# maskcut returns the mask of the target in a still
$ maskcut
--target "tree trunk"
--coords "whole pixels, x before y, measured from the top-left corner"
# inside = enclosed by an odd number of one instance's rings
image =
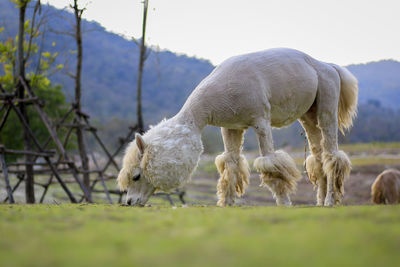
[[[19,19],[18,42],[17,50],[18,56],[18,65],[17,80],[18,98],[23,99],[25,95],[25,91],[23,86],[19,78],[20,77],[25,81],[25,63],[23,47],[24,37],[24,30],[25,16],[27,4],[26,2],[22,2],[19,11]],[[25,183],[25,194],[27,203],[35,203],[34,182],[33,166],[30,164],[26,164],[25,170],[26,174]],[[28,133],[24,128],[23,132],[24,148],[25,150],[30,151],[32,150],[32,144]],[[19,104],[19,109],[22,115],[25,119],[28,124],[29,122],[26,107],[22,100]],[[32,156],[26,153],[25,160],[27,162],[32,162]]]
[[[138,131],[141,133],[145,132],[144,131],[144,126],[142,114],[142,104],[141,100],[142,82],[143,71],[144,63],[146,55],[145,36],[146,30],[147,8],[148,8],[148,0],[143,1],[144,5],[143,21],[142,28],[142,35],[140,49],[140,55],[138,72],[137,87],[137,119]]]
[[[81,119],[80,115],[81,109],[81,82],[82,60],[82,55],[83,51],[82,46],[81,23],[81,16],[84,9],[79,9],[77,4],[77,0],[74,0],[74,6],[73,6],[76,22],[75,37],[77,44],[77,61],[75,81],[75,106],[76,118],[79,125],[81,125],[80,121]],[[77,137],[78,141],[78,147],[80,155],[82,165],[83,173],[83,183],[88,191],[89,195],[91,194],[90,189],[90,175],[88,171],[89,169],[89,163],[86,146],[83,135],[84,133],[82,127],[77,127],[76,132]]]

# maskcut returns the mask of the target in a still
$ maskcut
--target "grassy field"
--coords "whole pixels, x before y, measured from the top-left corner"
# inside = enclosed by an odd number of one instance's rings
[[[144,208],[123,207],[118,205],[71,205],[60,187],[54,184],[46,199],[47,205],[12,205],[0,204],[0,266],[162,266],[356,266],[398,266],[400,261],[400,206],[370,206],[370,187],[378,173],[385,168],[400,168],[400,143],[374,143],[341,146],[349,155],[353,164],[352,176],[345,182],[344,207],[324,208],[311,207],[315,202],[315,191],[305,175],[299,182],[297,193],[291,198],[295,206],[291,208],[274,207],[275,202],[268,190],[259,187],[259,174],[252,168],[249,187],[244,197],[237,200],[241,206],[223,209],[215,207],[216,199],[215,189],[218,177],[214,162],[215,155],[203,155],[199,167],[187,187],[185,199],[190,204],[188,208],[172,208],[163,197],[152,197],[149,202],[153,206]],[[305,153],[300,149],[289,150],[301,171]],[[19,203],[24,203],[24,189],[23,184],[14,195]],[[5,199],[4,180],[0,178],[0,198]],[[246,156],[251,164],[257,156],[257,152],[247,152]],[[74,193],[79,193],[78,185],[68,184]],[[36,176],[36,182],[46,182],[48,177]],[[96,195],[96,201],[106,202],[104,195]],[[115,188],[115,181],[108,181],[108,188]],[[36,185],[38,199],[43,189]],[[173,196],[174,203],[179,204],[177,197]],[[17,183],[14,176],[12,184]]]
[[[358,205],[370,203],[370,188],[377,175],[385,169],[390,168],[400,168],[400,143],[378,143],[358,144],[347,144],[339,146],[349,155],[353,165],[351,176],[345,183],[345,193],[344,205]],[[193,176],[192,180],[185,188],[186,192],[185,199],[190,205],[215,205],[216,201],[216,188],[218,175],[214,161],[217,154],[206,154],[202,155],[199,165]],[[258,205],[276,205],[271,193],[267,189],[259,187],[260,182],[258,174],[255,169],[251,167],[250,185],[243,198],[239,200],[238,204],[251,206]],[[303,172],[303,178],[299,181],[297,193],[293,196],[292,200],[295,205],[310,205],[315,204],[315,192],[312,185]],[[69,203],[69,200],[65,193],[58,184],[53,184],[43,202],[47,204]],[[300,171],[304,171],[304,148],[294,148],[289,147],[284,148],[294,159]],[[17,203],[25,203],[25,190],[23,182],[14,194]],[[245,151],[245,155],[250,165],[251,166],[258,155],[258,151]],[[0,173],[0,201],[5,199],[7,196],[3,177]],[[152,197],[149,202],[153,205],[165,205],[168,203],[164,197]],[[77,184],[68,184],[72,192],[74,192],[76,197],[80,199],[81,192]],[[93,194],[95,202],[100,203],[108,203],[104,194]],[[34,181],[44,184],[50,179],[45,175],[36,175]],[[35,185],[36,199],[38,202],[44,189],[39,185]],[[115,179],[107,182],[108,188],[116,190],[117,188]],[[13,187],[18,181],[15,175],[11,175],[11,183]],[[117,175],[116,169],[110,168],[108,175]],[[66,180],[73,180],[73,175],[63,174]],[[97,183],[96,190],[103,190],[101,183]],[[113,202],[118,203],[118,197],[113,194]],[[173,202],[179,203],[178,197],[173,196]],[[92,180],[96,176],[92,175]]]
[[[116,205],[0,205],[0,266],[168,266],[341,266],[397,266],[400,261],[400,206],[354,206],[331,208],[319,208],[303,206],[292,208],[264,207],[240,207],[228,208],[204,207],[174,208],[163,206],[144,208],[123,207]]]

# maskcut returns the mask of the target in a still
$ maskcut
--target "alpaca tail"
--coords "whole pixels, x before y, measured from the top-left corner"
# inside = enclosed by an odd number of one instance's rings
[[[345,68],[337,65],[331,64],[335,68],[339,75],[341,80],[341,85],[339,102],[338,107],[338,123],[339,129],[344,135],[344,130],[350,128],[353,124],[353,120],[357,114],[358,92],[358,82],[355,76],[349,71]]]

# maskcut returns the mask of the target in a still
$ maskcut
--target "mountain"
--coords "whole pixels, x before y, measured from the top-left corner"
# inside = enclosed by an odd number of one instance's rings
[[[376,62],[372,62],[365,64],[351,65],[347,67],[358,79],[359,83],[359,103],[366,103],[370,100],[378,100],[382,106],[388,107],[396,110],[400,108],[400,62],[392,60],[384,60]]]
[[[108,120],[113,117],[132,121],[136,119],[136,85],[139,55],[139,49],[135,43],[116,34],[107,32],[99,23],[82,20],[83,36],[83,58],[82,81],[84,109],[90,114],[101,120]],[[164,50],[158,51],[154,48],[149,48],[149,55],[144,68],[142,102],[145,123],[154,123],[177,112],[191,92],[202,79],[211,72],[214,67],[209,61],[181,55]],[[59,32],[73,33],[72,24],[74,20],[73,14],[64,10],[59,10],[47,5],[43,5],[41,15],[47,21],[44,33],[43,51],[58,52],[57,64],[65,64],[65,69],[51,76],[52,81],[62,85],[68,98],[73,100],[73,80],[65,73],[74,72],[76,63],[75,56],[72,51],[76,50],[75,39]],[[10,1],[0,0],[0,27],[6,28],[0,35],[0,41],[17,34],[18,11]],[[27,13],[27,18],[31,18],[32,8],[28,8]]]
[[[134,42],[116,34],[106,31],[100,24],[84,20],[82,24],[83,32],[83,69],[82,78],[84,107],[88,113],[101,120],[106,120],[113,117],[123,119],[134,120],[136,111],[136,84],[139,53],[138,48]],[[153,123],[163,118],[175,114],[183,104],[190,93],[203,78],[211,72],[214,67],[209,61],[181,55],[168,51],[158,51],[152,48],[148,59],[145,64],[143,83],[143,97],[144,117],[146,122]],[[384,60],[377,62],[348,66],[349,70],[359,79],[359,103],[366,103],[372,99],[378,100],[382,106],[398,109],[400,101],[400,63],[393,60]],[[66,71],[73,72],[75,68],[75,56],[70,52],[76,50],[74,39],[69,36],[60,34],[56,32],[72,32],[71,24],[74,20],[73,14],[64,10],[59,10],[47,5],[43,5],[41,14],[47,21],[43,46],[44,51],[59,52],[58,63],[66,64],[66,68],[52,77],[53,82],[63,85],[66,94],[71,100],[73,96],[73,80],[66,75]],[[0,0],[0,26],[6,28],[0,36],[0,40],[16,35],[17,27],[18,13],[12,2],[5,0]],[[27,13],[28,19],[32,11],[31,7]],[[51,46],[55,42],[55,47]]]
[[[82,20],[83,33],[83,70],[82,74],[83,104],[84,110],[89,113],[103,131],[111,139],[115,138],[115,132],[128,123],[132,125],[136,118],[136,86],[139,52],[138,48],[134,42],[114,33],[108,32],[98,23]],[[351,65],[347,68],[359,79],[359,93],[360,113],[353,129],[357,127],[346,139],[352,142],[387,141],[400,141],[400,136],[396,134],[388,134],[400,132],[400,118],[399,114],[400,102],[400,62],[392,60],[383,60],[365,64]],[[150,47],[150,55],[145,63],[143,82],[143,105],[144,120],[146,124],[153,124],[165,117],[170,117],[179,111],[188,96],[200,81],[211,72],[214,67],[209,61]],[[75,42],[73,38],[60,32],[73,32],[72,25],[74,18],[72,13],[64,10],[59,10],[47,5],[43,5],[41,15],[47,22],[44,30],[43,51],[59,52],[57,63],[65,64],[65,68],[51,77],[52,82],[62,85],[65,93],[69,99],[73,100],[73,81],[66,73],[75,71]],[[0,35],[0,42],[17,34],[18,11],[10,1],[0,0],[0,27],[6,28]],[[275,132],[277,146],[286,144],[295,145],[304,142],[299,133],[301,128],[297,125]],[[378,131],[370,133],[375,121],[382,119],[381,129],[391,129],[385,133]],[[219,150],[221,146],[220,140],[217,145],[211,142],[210,147],[215,146]],[[27,18],[31,18],[32,8],[27,10]],[[252,148],[256,146],[255,138],[253,143],[247,146]],[[216,138],[215,131],[207,135]]]

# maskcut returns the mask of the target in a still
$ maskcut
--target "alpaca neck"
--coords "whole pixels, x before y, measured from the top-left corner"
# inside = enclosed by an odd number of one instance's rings
[[[203,108],[203,110],[199,108],[197,104],[195,105],[191,103],[194,101],[187,101],[179,112],[174,117],[179,123],[187,125],[200,133],[203,129],[208,123],[207,119],[208,119],[207,113],[206,115]]]
[[[146,176],[156,188],[166,191],[182,186],[185,182],[189,180],[198,163],[201,154],[203,150],[200,131],[197,125],[191,117],[180,114],[168,120],[164,120],[157,125],[151,128],[143,137],[148,146],[150,158],[151,162],[148,164]]]

